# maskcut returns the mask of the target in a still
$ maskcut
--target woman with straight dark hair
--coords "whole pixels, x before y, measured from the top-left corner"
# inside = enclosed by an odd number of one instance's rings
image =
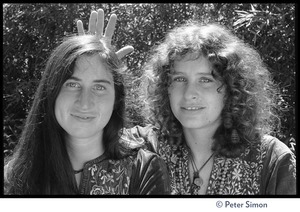
[[[4,189],[5,194],[16,195],[58,195],[79,194],[83,195],[96,194],[118,194],[122,195],[131,194],[143,195],[156,194],[169,194],[169,179],[164,162],[156,154],[140,149],[130,148],[120,139],[124,123],[125,95],[123,80],[125,69],[112,47],[108,46],[104,40],[92,35],[84,35],[82,36],[73,36],[66,39],[54,50],[48,60],[35,96],[32,107],[28,115],[21,137],[13,155],[6,160]]]

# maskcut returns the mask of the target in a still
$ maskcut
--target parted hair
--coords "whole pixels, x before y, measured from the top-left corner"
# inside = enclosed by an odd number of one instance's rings
[[[19,141],[14,151],[14,154],[6,160],[9,164],[7,168],[6,174],[8,185],[4,193],[11,194],[75,194],[77,188],[73,170],[65,145],[64,134],[66,133],[56,120],[54,109],[56,99],[64,82],[72,76],[76,61],[83,55],[91,55],[98,54],[99,58],[107,68],[113,74],[115,93],[115,103],[112,115],[108,123],[104,129],[103,139],[105,150],[105,154],[112,158],[121,158],[123,150],[118,141],[123,127],[123,116],[125,108],[124,98],[125,92],[123,82],[123,76],[125,67],[115,53],[113,47],[108,47],[105,42],[91,35],[86,35],[82,36],[70,36],[64,39],[62,43],[54,49],[47,61],[45,69],[35,95],[34,100]]]
[[[145,103],[145,111],[144,115],[146,122],[154,125],[158,128],[160,139],[164,139],[174,145],[178,145],[184,141],[182,126],[172,113],[168,93],[168,88],[171,82],[169,77],[172,71],[174,61],[179,61],[189,54],[193,55],[195,60],[199,57],[204,57],[208,59],[213,67],[212,74],[214,78],[222,82],[221,88],[224,85],[226,92],[224,100],[224,107],[221,114],[222,118],[222,123],[215,132],[213,150],[219,151],[219,153],[228,157],[235,157],[241,154],[245,147],[254,143],[259,142],[263,134],[269,133],[277,127],[280,121],[277,112],[276,104],[278,95],[278,90],[267,68],[259,54],[255,49],[232,33],[229,29],[217,23],[201,24],[196,21],[189,21],[167,32],[165,39],[158,45],[153,48],[149,57],[144,66],[144,75],[142,87],[147,89],[143,89],[143,103]],[[238,132],[234,139],[232,136],[233,131]]]

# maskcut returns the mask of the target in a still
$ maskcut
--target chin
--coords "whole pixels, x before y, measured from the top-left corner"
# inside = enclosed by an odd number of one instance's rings
[[[80,138],[84,138],[88,137],[93,134],[94,134],[96,133],[92,130],[90,129],[92,128],[74,128],[76,129],[72,129],[67,131],[70,136]]]
[[[182,127],[187,128],[197,128],[199,126],[203,125],[203,123],[201,123],[201,120],[197,119],[194,117],[195,118],[187,117],[189,118],[183,117],[179,118],[176,119],[181,123]]]
[[[202,125],[198,122],[197,123],[191,122],[181,122],[181,124],[183,128],[194,129],[202,128],[204,126]]]

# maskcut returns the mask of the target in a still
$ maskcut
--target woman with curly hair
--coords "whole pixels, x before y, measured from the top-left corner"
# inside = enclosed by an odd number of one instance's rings
[[[15,152],[7,161],[5,169],[4,193],[10,195],[104,195],[112,194],[121,195],[130,195],[170,194],[169,179],[165,163],[158,155],[146,150],[131,148],[124,143],[121,138],[124,122],[125,100],[125,91],[123,79],[125,74],[125,67],[117,56],[113,48],[108,46],[105,40],[93,35],[69,36],[53,51],[48,61],[34,99],[32,107],[26,120],[25,126]]]
[[[139,128],[139,133],[144,135],[152,143],[159,143],[155,149],[166,161],[171,179],[172,194],[245,195],[296,194],[295,173],[295,156],[285,144],[270,135],[280,122],[276,112],[276,99],[278,92],[268,70],[257,52],[223,26],[216,24],[203,25],[193,20],[171,30],[161,44],[154,48],[148,61],[145,66],[145,80],[147,89],[145,93],[146,103],[145,116],[152,125],[156,126],[156,136],[145,129]]]
[[[286,145],[271,135],[274,130],[279,129],[279,118],[277,114],[277,104],[278,90],[261,58],[259,53],[224,27],[218,24],[211,24],[203,25],[195,21],[190,21],[169,31],[163,41],[153,49],[144,67],[143,83],[141,85],[140,103],[144,106],[145,127],[137,126],[130,129],[124,129],[123,139],[130,141],[135,140],[141,145],[158,153],[166,161],[171,182],[171,193],[177,195],[196,195],[200,194],[215,195],[263,195],[296,194],[295,156]]]

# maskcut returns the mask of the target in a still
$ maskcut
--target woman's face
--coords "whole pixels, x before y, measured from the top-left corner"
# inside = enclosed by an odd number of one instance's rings
[[[206,129],[211,131],[215,131],[221,123],[221,112],[224,106],[224,101],[225,89],[223,86],[219,93],[217,89],[221,86],[221,82],[216,80],[212,75],[212,67],[208,59],[201,57],[195,60],[189,60],[189,55],[181,61],[175,61],[174,68],[171,78],[171,84],[169,88],[169,96],[171,109],[174,115],[182,125],[184,129]]]
[[[76,62],[73,75],[62,85],[60,92],[56,100],[55,107],[55,115],[58,122],[71,138],[93,138],[97,139],[102,137],[104,127],[106,126],[110,119],[113,111],[115,98],[115,93],[113,77],[111,73],[102,63],[98,54],[91,56],[81,56]]]

